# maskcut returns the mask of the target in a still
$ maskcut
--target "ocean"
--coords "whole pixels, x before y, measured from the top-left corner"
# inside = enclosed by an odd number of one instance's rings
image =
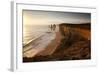
[[[27,44],[32,41],[33,41],[37,38],[45,34],[46,33],[51,31],[50,27],[48,26],[50,25],[24,25],[23,28],[23,46]]]

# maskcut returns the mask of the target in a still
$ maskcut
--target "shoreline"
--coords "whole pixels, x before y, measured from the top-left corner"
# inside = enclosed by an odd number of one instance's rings
[[[40,52],[44,50],[45,50],[48,45],[49,44],[50,44],[55,37],[55,34],[51,33],[47,33],[42,36],[43,37],[37,38],[39,39],[34,42],[35,41],[33,41],[25,47],[26,51],[23,51],[23,57],[33,57],[39,53]],[[45,42],[45,43],[44,44],[44,42]]]
[[[63,27],[64,28],[60,28],[57,32],[57,30],[54,32],[55,36],[56,34],[55,39],[51,40],[52,41],[48,44],[47,45],[44,49],[38,52],[34,55],[34,58],[33,56],[28,58],[29,57],[23,57],[23,62],[33,62],[48,61],[57,61],[61,60],[59,61],[66,60],[80,60],[91,59],[91,31],[89,30],[81,29],[74,27],[76,28],[71,28],[70,30],[70,28],[65,30],[66,26],[67,27],[66,25],[62,25]],[[41,42],[45,44],[47,43],[45,42]],[[45,40],[47,38],[46,36]]]
[[[59,31],[54,33],[56,34],[56,36],[54,40],[52,40],[50,44],[48,44],[46,48],[42,51],[36,54],[38,55],[35,56],[44,56],[53,54],[57,48],[58,44],[59,46],[61,36]]]

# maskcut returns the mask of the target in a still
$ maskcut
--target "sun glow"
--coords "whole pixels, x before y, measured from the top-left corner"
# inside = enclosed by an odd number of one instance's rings
[[[91,21],[90,16],[90,14],[80,13],[73,13],[69,12],[71,13],[65,12],[56,12],[42,11],[38,11],[24,10],[23,13],[23,24],[26,25],[48,25],[52,24],[67,23],[86,23]]]

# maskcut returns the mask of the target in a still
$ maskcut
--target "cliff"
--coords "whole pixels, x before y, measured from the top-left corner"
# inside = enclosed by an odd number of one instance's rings
[[[90,23],[78,24],[60,23],[62,24],[59,24],[59,31],[58,31],[60,34],[61,38],[60,42],[57,46],[55,50],[52,54],[48,55],[44,55],[44,56],[41,55],[37,55],[34,57],[29,58],[25,57],[23,58],[23,62],[31,62],[46,61],[57,61],[61,60],[59,61],[64,60],[78,60],[91,59],[91,25]],[[44,50],[43,52],[45,52]]]

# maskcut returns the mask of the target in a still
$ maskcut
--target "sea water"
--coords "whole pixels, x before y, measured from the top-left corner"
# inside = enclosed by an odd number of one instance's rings
[[[27,44],[32,41],[33,41],[37,38],[45,34],[46,33],[51,31],[50,27],[48,26],[50,25],[24,25],[23,28],[23,46]]]

